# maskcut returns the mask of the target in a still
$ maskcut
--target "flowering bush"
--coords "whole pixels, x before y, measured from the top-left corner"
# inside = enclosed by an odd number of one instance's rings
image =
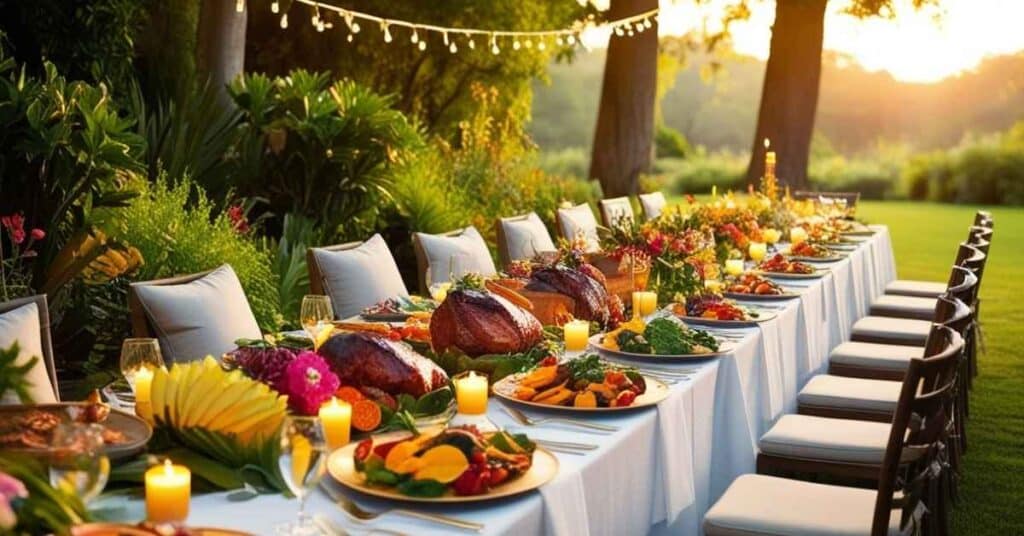
[[[275,389],[281,393],[288,396],[289,407],[295,412],[305,415],[316,415],[321,405],[332,397],[340,386],[340,380],[330,369],[325,360],[319,355],[309,350],[301,353],[289,363],[283,376],[279,379]]]
[[[722,198],[706,204],[693,204],[688,222],[689,227],[712,233],[717,244],[716,253],[720,262],[732,256],[735,249],[745,253],[751,241],[763,241],[762,230],[758,222],[757,213],[746,203],[737,199],[730,193]]]
[[[0,298],[7,300],[29,293],[31,275],[28,269],[28,261],[34,258],[39,254],[32,248],[35,243],[44,239],[47,233],[39,228],[34,228],[27,236],[24,228],[25,220],[24,214],[19,212],[0,217],[0,227],[7,233],[9,248],[5,251],[3,244],[3,237],[0,235]]]

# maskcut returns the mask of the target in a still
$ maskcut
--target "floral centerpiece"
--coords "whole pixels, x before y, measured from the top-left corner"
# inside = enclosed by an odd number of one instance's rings
[[[735,255],[733,251],[746,252],[751,241],[762,242],[764,238],[757,211],[752,208],[752,204],[738,199],[731,193],[710,203],[702,204],[692,203],[688,226],[713,234],[716,245],[716,256],[721,263]],[[757,203],[758,207],[765,203]]]

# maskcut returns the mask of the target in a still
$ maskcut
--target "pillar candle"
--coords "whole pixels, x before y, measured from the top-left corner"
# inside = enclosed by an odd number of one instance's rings
[[[147,517],[148,521],[155,523],[182,522],[187,519],[189,512],[191,477],[190,471],[186,467],[172,464],[168,458],[163,465],[159,465],[149,469],[145,474],[145,494]]]
[[[471,370],[468,375],[454,380],[458,412],[463,414],[472,415],[485,414],[487,408],[488,386],[488,381],[486,376],[476,374]]]
[[[654,313],[657,307],[657,293],[650,291],[636,291],[632,293],[632,300],[634,315],[645,316]]]
[[[751,259],[755,262],[760,262],[766,256],[767,250],[767,245],[763,242],[751,242],[748,249],[748,253]]]
[[[331,401],[322,405],[319,411],[319,417],[321,421],[325,435],[328,449],[332,451],[349,443],[352,411],[351,405],[347,402],[343,401],[339,402],[336,398],[332,397]]]
[[[563,330],[565,346],[566,351],[581,351],[587,348],[589,336],[589,322],[584,320],[573,320],[563,325]]]

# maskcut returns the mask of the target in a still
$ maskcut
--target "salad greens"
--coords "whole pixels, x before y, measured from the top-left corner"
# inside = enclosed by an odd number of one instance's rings
[[[615,337],[620,349],[625,352],[646,354],[677,355],[700,353],[701,348],[711,352],[717,351],[719,347],[717,340],[707,332],[689,329],[667,318],[657,318],[647,324],[642,334],[627,330],[622,331]]]

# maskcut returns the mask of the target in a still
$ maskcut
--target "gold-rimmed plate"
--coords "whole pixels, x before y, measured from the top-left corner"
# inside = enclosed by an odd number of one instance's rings
[[[573,413],[596,413],[635,410],[653,406],[665,399],[669,393],[669,387],[664,383],[654,378],[644,375],[643,377],[646,388],[644,393],[637,396],[632,405],[617,407],[582,407],[553,405],[521,400],[515,397],[515,393],[520,381],[530,373],[525,372],[506,376],[493,385],[493,393],[503,399],[514,403],[541,409],[558,410]]]
[[[71,527],[70,532],[71,536],[158,536],[165,533],[144,526],[115,523],[89,523]],[[188,527],[187,534],[195,536],[253,536],[251,533],[228,529],[201,527]]]
[[[534,450],[531,468],[517,478],[509,480],[481,495],[459,496],[450,490],[440,497],[414,497],[402,494],[394,488],[384,487],[367,484],[364,475],[356,470],[353,456],[358,443],[354,442],[333,452],[327,459],[327,471],[335,481],[348,488],[367,495],[396,501],[430,503],[472,503],[490,501],[534,491],[557,476],[559,465],[557,458],[550,452],[539,446]],[[410,436],[407,432],[393,432],[374,436],[374,441],[384,442]]]
[[[110,430],[123,434],[123,441],[109,443],[104,446],[104,453],[112,460],[125,458],[141,452],[152,436],[152,428],[143,420],[135,415],[112,408],[105,421],[99,424]],[[33,411],[40,411],[55,415],[63,422],[72,422],[74,408],[83,407],[88,404],[81,402],[69,402],[31,405],[20,405],[0,406],[0,430],[13,430],[17,427],[13,422]],[[50,453],[50,448],[36,448],[21,446],[0,445],[3,450],[28,454],[34,456],[44,456]]]
[[[793,279],[797,280],[816,279],[823,277],[829,271],[825,269],[818,269],[813,273],[809,274],[797,273],[775,272],[771,272],[759,270],[755,270],[750,272],[760,276],[779,279]]]
[[[787,300],[801,297],[799,293],[786,292],[782,294],[762,294],[727,292],[727,291],[722,293],[724,297],[736,300],[745,301],[766,301]]]

